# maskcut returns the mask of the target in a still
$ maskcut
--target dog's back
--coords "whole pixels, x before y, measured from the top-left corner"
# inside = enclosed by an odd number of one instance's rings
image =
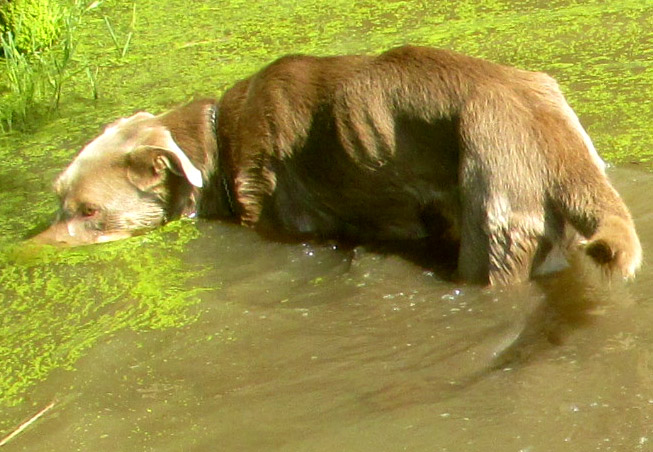
[[[458,270],[462,279],[493,284],[518,282],[530,277],[552,248],[564,242],[569,224],[587,240],[587,254],[608,271],[631,277],[641,262],[641,248],[629,212],[605,176],[603,163],[554,80],[544,74],[507,67],[444,50],[406,46],[375,56],[314,57],[297,55],[284,57],[226,91],[219,102],[201,101],[140,121],[138,114],[92,141],[94,171],[86,167],[84,150],[59,180],[63,208],[55,237],[74,236],[90,242],[118,238],[156,226],[181,215],[199,214],[232,218],[244,224],[297,237],[315,237],[367,241],[445,237],[459,242]],[[101,199],[89,199],[88,193],[102,193]],[[104,163],[107,171],[97,178]],[[91,187],[80,194],[79,186]]]
[[[601,266],[631,276],[641,260],[641,250],[629,214],[604,175],[604,165],[554,80],[547,75],[504,66],[442,50],[407,46],[373,57],[283,57],[225,94],[221,102],[221,115],[228,123],[222,133],[239,170],[235,184],[244,209],[243,221],[252,224],[269,224],[293,234],[345,237],[364,240],[416,238],[434,233],[425,219],[436,218],[461,239],[459,270],[464,278],[499,283],[527,279],[552,246],[563,239],[565,221],[590,240],[589,253]],[[620,236],[621,241],[597,239],[601,236]]]

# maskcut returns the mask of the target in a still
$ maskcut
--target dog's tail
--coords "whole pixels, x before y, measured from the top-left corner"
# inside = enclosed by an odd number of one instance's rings
[[[567,221],[586,239],[582,243],[585,253],[609,275],[620,275],[625,278],[632,278],[641,265],[642,259],[642,248],[631,216],[623,200],[611,185],[603,171],[592,162],[586,162],[590,165],[569,165],[575,168],[567,173],[563,181],[558,181],[554,202],[558,207]]]
[[[553,201],[564,217],[585,239],[583,245],[585,253],[609,275],[619,275],[631,279],[642,264],[642,250],[633,220],[624,202],[610,183],[605,173],[605,164],[599,156],[590,138],[577,117],[552,79],[548,79],[550,83],[544,83],[549,90],[548,95],[555,100],[554,104],[558,110],[556,128],[559,133],[546,135],[547,146],[550,160],[556,161],[553,170],[554,190],[551,194]],[[565,158],[552,158],[561,155]]]
[[[602,218],[596,233],[591,236],[585,245],[585,251],[595,262],[601,266],[610,274],[620,274],[625,278],[632,278],[641,265],[642,257],[642,249],[632,221],[629,216],[606,215]]]

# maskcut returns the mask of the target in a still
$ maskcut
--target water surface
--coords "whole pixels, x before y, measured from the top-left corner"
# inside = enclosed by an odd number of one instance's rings
[[[363,450],[499,450],[530,451],[649,450],[653,415],[653,308],[649,298],[653,273],[647,265],[635,283],[607,285],[582,261],[556,276],[509,289],[489,290],[442,281],[437,275],[400,258],[356,249],[352,252],[319,245],[269,243],[245,228],[199,221],[200,235],[180,256],[188,265],[211,261],[211,268],[191,284],[221,288],[200,296],[198,320],[186,327],[136,333],[123,329],[100,341],[69,371],[55,372],[31,393],[30,400],[44,404],[54,398],[59,405],[37,426],[15,441],[16,450],[83,450],[108,447],[112,450]],[[648,210],[648,190],[653,190],[652,174],[621,168],[610,173],[633,210],[645,249],[653,242],[653,217]]]
[[[581,259],[563,273],[514,288],[489,290],[453,284],[437,269],[426,269],[399,256],[318,244],[284,244],[267,241],[245,228],[204,220],[175,222],[149,235],[120,243],[70,250],[29,250],[19,241],[47,222],[56,206],[49,183],[77,150],[109,121],[142,108],[157,112],[198,95],[219,95],[225,87],[279,55],[291,52],[331,53],[374,52],[406,42],[444,47],[531,69],[544,70],[557,77],[603,156],[618,166],[609,172],[634,215],[647,257],[653,241],[653,214],[650,207],[651,108],[653,45],[652,3],[637,1],[573,1],[366,2],[336,1],[214,2],[174,0],[163,11],[158,2],[136,2],[137,27],[127,57],[117,58],[101,14],[109,14],[119,34],[130,24],[132,11],[129,2],[107,2],[88,17],[76,59],[99,65],[100,100],[93,102],[83,72],[72,77],[59,115],[28,132],[0,137],[0,357],[6,370],[0,374],[0,437],[53,401],[56,406],[5,447],[11,451],[101,450],[474,451],[650,451],[653,423],[653,269],[646,263],[635,282],[607,284]]]

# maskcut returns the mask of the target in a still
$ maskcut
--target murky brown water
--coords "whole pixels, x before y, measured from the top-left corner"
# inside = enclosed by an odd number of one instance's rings
[[[653,451],[653,209],[653,176],[649,162],[648,172],[622,168],[609,172],[636,218],[647,261],[634,283],[608,285],[581,263],[558,275],[519,287],[492,290],[456,285],[397,256],[311,245],[274,243],[262,239],[252,231],[216,222],[199,221],[200,235],[181,255],[189,272],[208,267],[188,288],[211,287],[192,308],[199,319],[187,327],[137,332],[127,326],[110,335],[101,329],[116,326],[95,317],[117,308],[99,295],[89,301],[101,306],[98,312],[79,302],[67,312],[65,290],[40,305],[43,312],[85,322],[58,335],[40,318],[28,323],[39,289],[27,290],[26,302],[0,311],[8,328],[14,318],[25,337],[25,348],[0,343],[6,354],[42,350],[12,367],[12,377],[25,378],[23,402],[0,410],[3,437],[24,418],[55,401],[54,407],[2,449],[9,451],[375,451],[526,452]],[[78,50],[78,57],[99,70],[100,100],[92,104],[85,74],[66,82],[76,94],[62,102],[61,117],[9,142],[0,174],[3,214],[0,231],[12,238],[46,218],[50,182],[77,149],[111,119],[144,108],[156,112],[202,93],[217,95],[231,83],[283,53],[372,53],[407,41],[444,47],[530,69],[542,69],[557,77],[601,153],[611,161],[650,160],[650,96],[651,2],[630,0],[590,2],[554,0],[427,2],[222,2],[169,0],[162,9],[159,2],[137,2],[136,33],[125,59],[116,61],[102,15],[107,14],[124,42],[134,2],[108,2],[83,26],[89,38]],[[65,282],[64,259],[14,274],[15,280]],[[77,292],[86,279],[91,287],[105,264],[95,259],[92,270],[80,265],[71,270]],[[115,271],[106,286],[124,290]],[[33,375],[64,365],[42,381]],[[127,266],[124,275],[141,275]]]
[[[201,222],[202,235],[184,255],[191,262],[215,262],[210,271],[194,283],[222,289],[203,295],[200,320],[188,328],[145,333],[123,332],[96,346],[78,363],[76,372],[59,371],[34,389],[32,401],[57,400],[57,407],[8,446],[13,450],[144,450],[419,451],[644,451],[653,449],[653,327],[653,267],[646,264],[635,283],[606,285],[581,264],[545,280],[510,289],[490,290],[452,284],[398,257],[380,255],[364,250],[344,251],[325,246],[271,243],[244,228],[213,222]],[[615,169],[610,175],[633,211],[645,250],[653,245],[653,213],[650,209],[653,175],[629,169]]]

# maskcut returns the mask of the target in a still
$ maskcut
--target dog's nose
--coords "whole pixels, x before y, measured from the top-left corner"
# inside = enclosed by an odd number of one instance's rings
[[[32,243],[45,245],[68,246],[80,243],[79,239],[70,235],[66,223],[62,221],[53,224],[48,228],[30,239],[27,240]]]

